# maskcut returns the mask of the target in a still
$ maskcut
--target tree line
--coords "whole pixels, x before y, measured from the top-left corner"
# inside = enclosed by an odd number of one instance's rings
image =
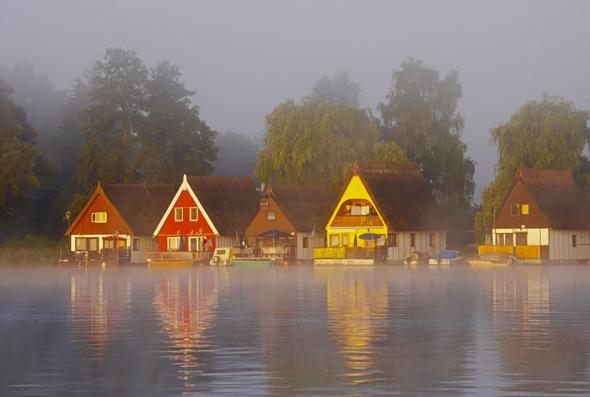
[[[375,112],[360,106],[360,84],[351,80],[346,72],[322,77],[305,97],[280,103],[266,117],[266,126],[260,147],[239,133],[217,133],[201,118],[198,107],[191,100],[195,92],[185,87],[179,67],[164,61],[149,69],[134,51],[113,48],[107,50],[103,59],[95,63],[83,79],[77,79],[68,91],[55,90],[44,75],[35,76],[30,68],[22,67],[9,71],[0,69],[0,241],[17,234],[38,233],[58,239],[65,227],[63,215],[67,209],[75,213],[82,207],[98,180],[107,183],[175,183],[183,173],[206,175],[214,172],[221,175],[252,174],[262,182],[276,181],[327,186],[337,191],[350,172],[354,161],[364,159],[395,163],[413,162],[418,166],[443,209],[455,219],[454,225],[458,230],[474,226],[480,240],[490,225],[493,211],[508,191],[519,166],[570,169],[583,187],[590,168],[586,150],[590,137],[587,121],[590,116],[565,99],[547,96],[527,103],[506,122],[490,130],[491,143],[497,146],[498,156],[494,182],[483,190],[482,204],[474,218],[475,161],[468,157],[463,139],[464,119],[457,109],[463,90],[456,70],[443,75],[419,60],[410,58],[393,71],[391,84],[383,102],[378,104]]]

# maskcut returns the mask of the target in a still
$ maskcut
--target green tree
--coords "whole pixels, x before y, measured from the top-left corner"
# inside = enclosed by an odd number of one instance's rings
[[[491,130],[491,143],[497,145],[498,159],[495,169],[495,179],[482,193],[482,209],[475,215],[474,225],[479,243],[483,242],[486,234],[490,229],[494,212],[499,208],[512,186],[517,171],[520,167],[570,170],[581,184],[584,180],[584,176],[588,171],[588,158],[583,154],[590,137],[590,130],[587,125],[590,113],[578,110],[572,102],[559,97],[544,96],[541,101],[530,101],[525,104],[505,123],[499,125]]]
[[[78,176],[80,184],[88,190],[94,186],[97,180],[110,183],[135,181],[137,177],[136,167],[137,157],[136,152],[139,130],[144,120],[145,102],[145,87],[148,77],[148,72],[143,63],[134,51],[112,48],[107,50],[103,61],[96,62],[90,74],[90,87],[89,91],[90,105],[82,114],[82,133],[84,140],[79,159]]]
[[[13,103],[10,97],[13,91],[11,87],[0,79],[0,207],[4,208],[8,201],[19,198],[29,189],[39,187],[39,182],[36,175],[36,166],[38,158],[38,153],[34,145],[36,133],[32,126],[28,124],[24,110]]]
[[[305,97],[299,103],[289,100],[278,105],[266,118],[266,132],[263,143],[263,148],[257,156],[256,175],[265,182],[276,179],[283,182],[322,185],[326,185],[337,189],[348,174],[355,160],[369,158],[379,137],[379,126],[368,110],[363,110],[347,105],[330,102],[316,97]]]
[[[466,146],[461,139],[464,121],[457,109],[457,103],[463,94],[457,72],[453,71],[441,79],[437,70],[424,66],[422,61],[410,59],[402,63],[401,69],[393,71],[393,81],[385,103],[381,103],[378,107],[381,114],[383,139],[387,142],[394,141],[400,145],[410,160],[416,162],[435,193],[439,202],[449,208],[468,208],[471,203],[475,186],[473,179],[475,164],[466,154]]]
[[[313,87],[311,95],[333,103],[347,105],[358,108],[360,105],[360,84],[351,81],[347,72],[344,71],[332,77],[328,76],[322,77]]]
[[[175,181],[185,173],[196,175],[209,174],[213,169],[212,163],[216,158],[217,149],[214,140],[216,132],[211,129],[199,116],[199,110],[197,106],[192,105],[190,98],[195,92],[187,89],[181,79],[181,74],[177,66],[166,62],[161,62],[157,67],[151,70],[146,85],[146,93],[145,106],[146,115],[140,135],[139,166],[142,180],[149,182],[168,182]]]

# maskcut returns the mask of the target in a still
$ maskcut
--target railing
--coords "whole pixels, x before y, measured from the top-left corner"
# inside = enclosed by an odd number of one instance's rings
[[[489,255],[512,255],[513,253],[513,247],[511,246],[497,245],[480,245],[478,250],[480,256]]]
[[[198,252],[176,251],[172,251],[170,252],[150,252],[146,253],[148,261],[169,261],[194,261],[192,262],[208,261],[211,257],[211,252]]]
[[[527,246],[516,246],[515,249],[515,253],[516,257],[526,259],[537,259],[541,258],[541,253],[540,246],[536,245],[529,245]]]
[[[337,215],[332,222],[331,226],[342,227],[378,227],[383,225],[378,215]]]
[[[513,246],[499,245],[480,245],[479,248],[479,256],[492,255],[513,255],[518,258],[527,259],[537,259],[541,258],[542,250],[542,246],[536,245],[518,245],[514,247]]]
[[[373,259],[375,256],[375,248],[353,247],[328,247],[326,248],[314,248],[314,259],[344,259],[348,258],[353,259]]]

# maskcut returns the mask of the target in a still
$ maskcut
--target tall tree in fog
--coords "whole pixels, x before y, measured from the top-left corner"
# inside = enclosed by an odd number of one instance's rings
[[[118,182],[133,182],[137,179],[136,164],[137,158],[135,149],[138,143],[139,129],[143,122],[145,107],[145,87],[148,77],[148,71],[141,60],[134,51],[111,48],[107,50],[103,61],[96,62],[90,74],[89,89],[90,105],[82,115],[82,132],[84,140],[80,155],[79,168],[79,181],[88,191],[99,180],[109,183]]]
[[[333,188],[337,188],[348,174],[354,161],[371,156],[379,137],[379,126],[369,112],[348,105],[330,102],[313,96],[304,98],[299,103],[289,100],[278,105],[266,118],[266,132],[263,143],[263,148],[257,156],[256,175],[263,181],[276,180],[293,183],[321,185],[328,185]]]
[[[498,209],[513,183],[518,167],[536,168],[563,169],[571,170],[579,183],[583,185],[584,177],[590,170],[590,162],[583,152],[590,138],[590,130],[587,125],[590,113],[578,110],[573,103],[562,98],[546,96],[540,101],[530,101],[525,104],[505,123],[499,125],[491,130],[491,142],[497,146],[498,154],[498,161],[495,168],[495,180],[482,193],[483,206],[476,216],[474,225],[479,241],[483,242],[485,235],[491,226],[494,210]]]
[[[466,147],[461,138],[464,120],[457,110],[457,103],[463,94],[457,72],[453,71],[441,78],[436,70],[425,66],[422,61],[410,59],[402,63],[401,69],[393,71],[393,81],[385,103],[381,103],[378,108],[381,114],[383,139],[387,142],[394,141],[401,145],[410,160],[416,162],[437,196],[440,203],[449,208],[467,208],[471,202],[475,186],[473,178],[476,163],[466,156]]]
[[[138,167],[142,180],[149,182],[168,182],[175,181],[185,173],[195,175],[202,175],[209,174],[213,169],[212,163],[216,158],[217,150],[214,143],[215,133],[199,116],[199,110],[197,106],[192,105],[190,98],[195,92],[187,89],[181,79],[181,74],[177,66],[166,62],[162,62],[151,70],[146,85],[145,107],[146,115],[140,135],[139,163]]]
[[[36,174],[36,166],[38,154],[34,144],[36,133],[32,126],[27,122],[25,111],[11,100],[12,88],[2,80],[0,80],[0,207],[4,207],[9,200],[21,197],[27,189],[38,187],[39,183]]]
[[[323,77],[313,86],[312,95],[330,102],[338,104],[342,104],[356,107],[360,107],[360,83],[352,82],[350,79],[347,72],[344,71],[337,74],[332,77],[328,76]]]

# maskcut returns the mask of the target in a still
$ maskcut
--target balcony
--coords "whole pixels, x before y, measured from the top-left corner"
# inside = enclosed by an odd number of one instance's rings
[[[380,219],[378,215],[337,215],[334,219],[331,225],[333,227],[375,227],[384,226]]]

